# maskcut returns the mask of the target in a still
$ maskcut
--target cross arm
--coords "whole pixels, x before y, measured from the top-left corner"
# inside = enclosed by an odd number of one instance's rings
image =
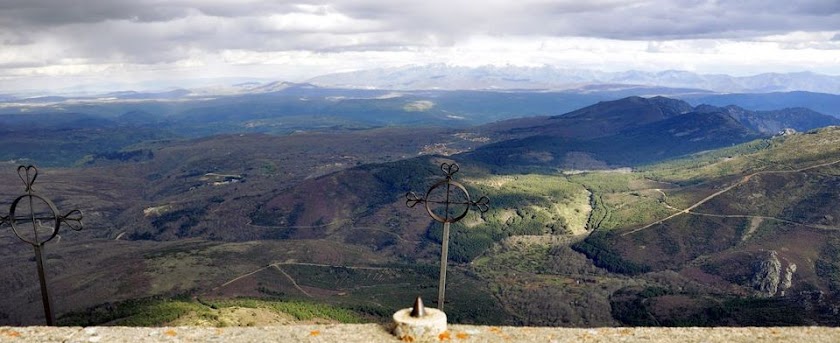
[[[406,196],[406,206],[410,208],[412,208],[418,204],[423,203],[426,201],[426,200],[418,196],[416,193],[412,192],[407,192],[405,198]]]
[[[476,207],[476,209],[482,213],[486,213],[489,209],[489,205],[490,199],[486,196],[482,196],[476,201],[471,203],[470,205]]]
[[[75,209],[60,217],[61,222],[65,223],[67,225],[72,229],[76,231],[79,231],[83,229],[83,224],[82,220],[83,218],[83,214],[79,209]]]

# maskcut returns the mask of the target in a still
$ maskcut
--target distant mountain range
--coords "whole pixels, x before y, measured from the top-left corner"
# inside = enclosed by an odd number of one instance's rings
[[[592,84],[617,86],[624,85],[684,88],[688,92],[701,90],[730,93],[735,92],[763,93],[774,92],[803,91],[840,94],[840,76],[821,75],[809,72],[785,73],[770,73],[740,77],[721,74],[701,74],[685,71],[670,70],[658,72],[635,71],[611,72],[560,68],[552,66],[531,67],[503,66],[464,67],[441,64],[385,68],[329,74],[312,78],[307,82],[327,87],[368,88],[402,90],[441,89],[448,90],[527,89],[546,89],[550,90],[583,89]]]
[[[636,166],[707,150],[720,148],[778,134],[784,130],[805,131],[832,125],[840,125],[840,119],[803,108],[792,108],[770,111],[752,111],[733,105],[722,107],[703,105],[695,107],[684,101],[662,97],[645,98],[629,97],[613,101],[606,101],[558,116],[518,118],[486,125],[476,128],[476,133],[497,138],[496,143],[487,145],[465,155],[477,161],[500,168],[519,168],[523,166],[541,166],[566,169],[599,169],[614,167]]]
[[[310,131],[337,132],[386,127],[433,127],[455,129],[518,118],[541,117],[523,120],[543,120],[602,102],[642,95],[646,97],[661,95],[681,100],[679,107],[688,112],[705,104],[712,108],[720,108],[756,134],[773,134],[785,128],[803,131],[813,127],[836,125],[814,111],[840,118],[840,95],[808,92],[724,94],[665,87],[588,85],[577,90],[553,91],[523,90],[421,90],[409,91],[368,89],[326,88],[307,83],[272,82],[268,83],[240,83],[224,89],[171,90],[166,92],[145,92],[123,91],[84,97],[51,96],[0,101],[0,160],[30,158],[48,165],[72,165],[86,155],[105,153],[151,138],[180,137],[196,138],[218,134],[245,133],[289,134]],[[77,136],[73,143],[88,147],[87,151],[68,149],[61,153],[50,147],[64,144],[60,131],[66,129],[87,129],[86,135]],[[599,129],[619,125],[635,107],[631,104],[616,107],[624,112],[615,118],[591,118],[590,126],[597,122]],[[569,117],[558,130],[576,130],[580,134],[592,134],[593,130],[582,130],[580,124],[568,125]],[[107,129],[107,139],[95,130]],[[637,119],[632,119],[634,125],[641,124]]]

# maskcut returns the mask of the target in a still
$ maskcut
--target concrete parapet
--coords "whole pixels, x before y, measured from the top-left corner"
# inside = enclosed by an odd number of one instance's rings
[[[385,326],[374,324],[337,324],[333,325],[292,325],[265,327],[240,327],[222,328],[176,327],[147,328],[125,327],[0,327],[0,342],[112,342],[116,343],[171,342],[375,342],[401,342]],[[756,328],[593,328],[494,327],[490,326],[450,325],[449,330],[438,336],[436,341],[445,342],[624,342],[799,342],[817,343],[840,342],[840,328],[811,327]]]

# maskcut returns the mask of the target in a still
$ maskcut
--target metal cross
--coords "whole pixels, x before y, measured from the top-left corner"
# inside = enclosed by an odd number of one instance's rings
[[[460,183],[452,179],[453,175],[459,171],[459,166],[455,163],[441,163],[441,169],[446,177],[429,188],[424,197],[417,196],[413,191],[406,194],[406,204],[410,209],[418,204],[423,203],[429,215],[436,221],[443,223],[443,231],[439,283],[438,306],[441,311],[444,307],[444,302],[446,271],[448,259],[448,250],[450,230],[450,224],[457,222],[464,218],[473,206],[482,213],[489,211],[489,198],[485,196],[480,197],[477,201],[472,201],[466,188]],[[443,213],[435,212],[442,205]],[[438,195],[441,191],[445,192],[443,196]]]
[[[62,223],[67,224],[71,229],[78,231],[83,228],[81,211],[77,209],[73,210],[62,216],[52,201],[35,193],[33,189],[33,185],[38,175],[37,167],[31,166],[19,166],[16,171],[25,185],[25,194],[18,197],[13,201],[7,217],[0,216],[0,226],[8,222],[18,238],[34,247],[44,309],[47,325],[54,325],[54,316],[48,291],[43,256],[44,244],[57,236]],[[30,233],[26,224],[30,224],[32,229]]]

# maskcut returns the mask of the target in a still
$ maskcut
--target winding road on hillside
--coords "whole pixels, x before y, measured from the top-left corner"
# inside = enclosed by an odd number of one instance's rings
[[[803,168],[792,170],[760,171],[742,177],[741,180],[721,190],[710,195],[685,209],[679,211],[667,217],[633,230],[621,234],[621,236],[626,236],[649,228],[653,226],[657,225],[683,214],[711,215],[705,214],[691,212],[692,210],[717,197],[747,182],[753,177],[757,175],[774,174],[797,173],[828,166],[840,163],[840,159],[832,162],[828,162]],[[798,223],[793,222],[779,218],[743,215],[712,215],[710,216],[727,217],[753,218],[754,217],[766,219],[771,219],[811,227],[825,229],[837,229],[835,228]]]
[[[282,269],[279,265],[275,264],[272,266],[275,268],[281,273],[288,278],[296,289],[305,295],[311,298],[313,297],[310,293],[306,292],[303,288],[301,288],[293,277]]]
[[[312,297],[311,295],[301,288],[293,277],[282,269],[281,266],[286,265],[312,266],[319,267],[340,268],[356,270],[393,270],[396,268],[380,267],[354,266],[321,264],[301,262],[276,262],[278,263],[273,263],[233,278],[224,283],[219,286],[212,289],[214,291],[229,285],[244,278],[248,277],[267,269],[271,268],[275,268],[288,278],[292,282],[293,286],[306,295]]]

